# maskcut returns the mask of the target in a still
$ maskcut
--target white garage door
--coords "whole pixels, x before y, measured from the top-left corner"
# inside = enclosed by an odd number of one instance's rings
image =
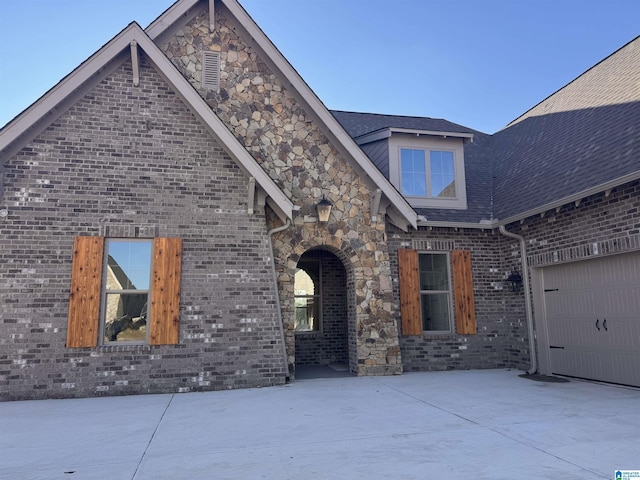
[[[543,268],[542,278],[547,334],[549,360],[552,373],[636,386],[640,386],[640,252],[635,252]]]

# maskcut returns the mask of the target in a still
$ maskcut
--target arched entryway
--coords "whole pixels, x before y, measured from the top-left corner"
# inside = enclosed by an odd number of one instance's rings
[[[353,338],[354,328],[350,328],[350,323],[356,322],[350,318],[349,299],[353,293],[349,287],[348,273],[342,261],[333,253],[324,249],[317,248],[306,251],[300,258],[297,265],[294,284],[295,310],[295,361],[296,371],[313,366],[326,366],[337,372],[350,372],[350,344],[355,345]]]

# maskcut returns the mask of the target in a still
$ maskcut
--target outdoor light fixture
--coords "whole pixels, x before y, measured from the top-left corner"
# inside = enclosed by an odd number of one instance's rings
[[[332,207],[332,203],[323,196],[323,199],[316,205],[318,217],[321,223],[326,223],[328,222]]]
[[[521,276],[515,268],[507,278],[506,281],[508,283],[510,291],[518,293],[521,289],[523,280]]]

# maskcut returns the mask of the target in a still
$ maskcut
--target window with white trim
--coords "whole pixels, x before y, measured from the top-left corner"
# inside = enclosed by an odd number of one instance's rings
[[[389,139],[390,157],[390,180],[413,207],[424,207],[462,209],[467,209],[464,168],[464,152],[462,139],[441,139],[429,138],[425,136],[394,135]]]
[[[454,151],[449,151],[400,148],[401,192],[405,195],[410,196],[431,198],[435,197],[446,198],[456,198],[454,159]]]

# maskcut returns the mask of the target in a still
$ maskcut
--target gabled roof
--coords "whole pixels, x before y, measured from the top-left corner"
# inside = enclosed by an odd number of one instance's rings
[[[11,156],[21,149],[23,145],[54,121],[69,106],[69,99],[76,98],[79,92],[83,92],[108,73],[114,62],[121,62],[123,58],[130,50],[133,41],[142,49],[159,73],[212,135],[247,175],[254,178],[267,194],[270,204],[279,215],[292,218],[293,204],[249,153],[238,141],[195,90],[135,21],[128,26],[33,104],[3,128],[0,132],[0,158]]]
[[[290,86],[291,91],[304,106],[308,114],[313,117],[324,133],[345,158],[350,159],[358,171],[372,181],[375,188],[380,190],[399,214],[393,216],[396,220],[403,219],[404,227],[410,225],[417,228],[417,215],[404,198],[376,168],[306,83],[238,2],[234,0],[220,0],[247,34],[247,38],[258,51],[263,61]],[[196,5],[206,0],[179,0],[154,21],[146,30],[151,38],[156,39],[161,37],[190,15]]]
[[[468,137],[476,132],[468,128],[443,119],[438,119],[423,117],[392,115],[368,113],[351,112],[331,110],[333,115],[347,132],[355,139],[381,130],[393,128],[429,132],[438,132],[442,134],[450,133],[455,134],[464,134]]]

